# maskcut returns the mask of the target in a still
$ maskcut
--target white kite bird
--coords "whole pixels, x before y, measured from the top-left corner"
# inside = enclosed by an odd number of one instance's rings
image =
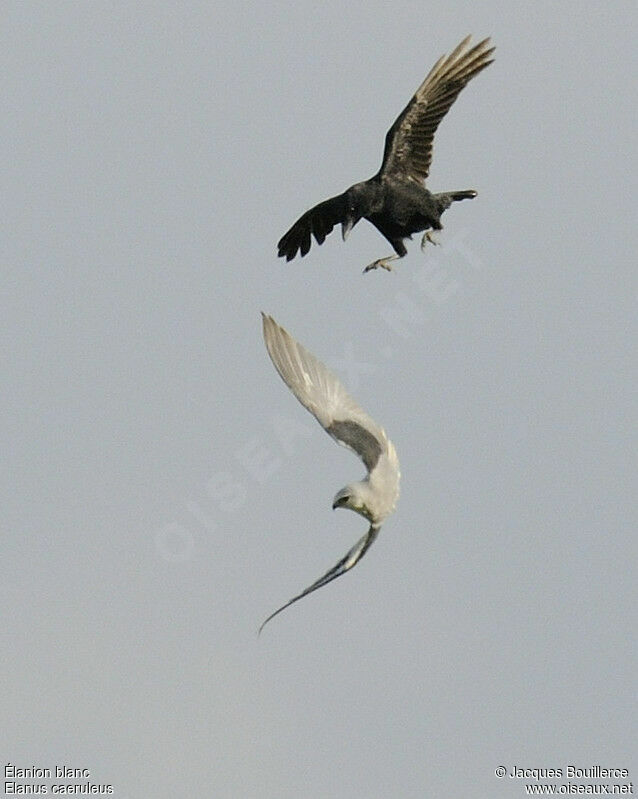
[[[357,564],[377,537],[381,525],[394,509],[399,495],[399,464],[395,449],[382,428],[356,404],[335,375],[331,372],[271,317],[262,313],[264,340],[273,364],[288,387],[306,409],[310,411],[334,440],[358,454],[369,472],[364,479],[350,484],[338,491],[334,498],[332,508],[345,507],[359,513],[370,522],[369,530],[333,568],[307,588],[269,616],[260,627],[259,633],[268,621],[293,603],[340,576]]]

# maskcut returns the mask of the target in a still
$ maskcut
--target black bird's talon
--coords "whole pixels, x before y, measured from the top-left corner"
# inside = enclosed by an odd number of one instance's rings
[[[365,267],[363,271],[364,274],[369,271],[374,270],[378,268],[382,268],[389,272],[393,271],[393,267],[389,265],[389,261],[395,260],[400,256],[396,255],[393,255],[382,259],[378,259]]]
[[[421,242],[421,250],[425,252],[426,246],[426,241],[436,246],[440,246],[441,243],[436,239],[434,237],[431,231],[427,231],[423,236]]]

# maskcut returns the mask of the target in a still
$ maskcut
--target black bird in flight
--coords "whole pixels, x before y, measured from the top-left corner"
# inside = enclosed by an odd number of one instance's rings
[[[431,237],[430,230],[442,230],[441,215],[453,202],[476,197],[477,191],[467,190],[432,194],[424,185],[430,168],[434,135],[439,124],[466,84],[493,61],[491,56],[495,48],[489,46],[489,38],[468,49],[471,37],[467,36],[450,54],[439,59],[386,135],[384,154],[380,170],[370,179],[353,185],[342,194],[324,201],[302,215],[278,243],[278,256],[291,261],[299,251],[302,257],[308,253],[313,234],[318,244],[322,244],[335,225],[341,224],[343,241],[361,217],[370,221],[393,246],[395,254],[377,260],[365,267],[364,272],[381,267],[391,271],[389,262],[407,255],[403,240],[411,239],[413,233],[425,231],[421,244],[423,250],[427,241],[438,243]]]

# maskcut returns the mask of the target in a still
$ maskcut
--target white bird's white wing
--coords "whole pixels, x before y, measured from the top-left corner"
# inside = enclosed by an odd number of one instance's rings
[[[369,472],[374,468],[381,454],[387,451],[388,444],[385,432],[349,395],[340,381],[328,368],[298,342],[270,316],[262,314],[264,340],[273,364],[286,384],[304,407],[312,413],[326,431],[339,443],[355,452],[363,461]]]

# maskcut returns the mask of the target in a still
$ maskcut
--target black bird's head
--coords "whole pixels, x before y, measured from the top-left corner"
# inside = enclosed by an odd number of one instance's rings
[[[346,191],[345,196],[346,205],[344,218],[342,222],[342,239],[345,241],[351,230],[365,214],[367,205],[366,200],[366,183],[360,183],[352,186]]]

